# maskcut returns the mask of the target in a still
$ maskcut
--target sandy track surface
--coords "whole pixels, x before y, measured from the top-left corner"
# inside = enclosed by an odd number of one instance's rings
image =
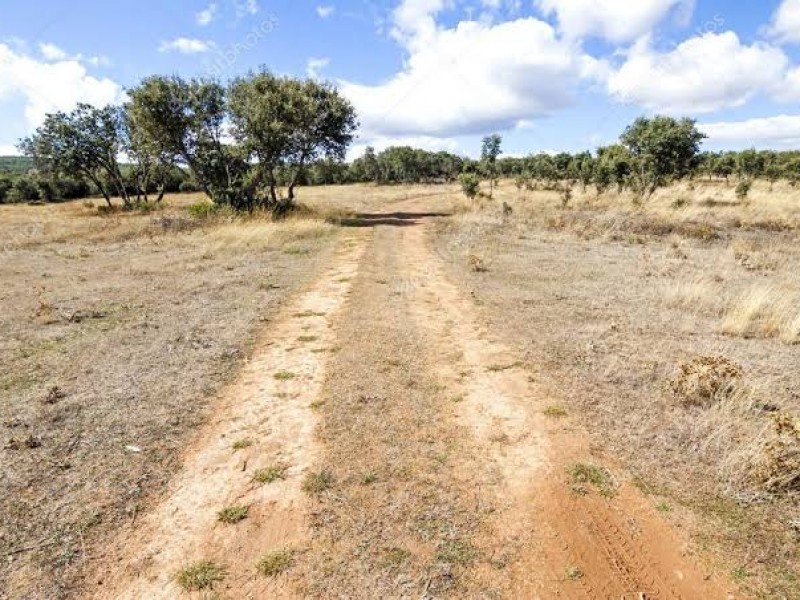
[[[173,574],[192,560],[211,559],[228,569],[226,579],[213,590],[225,598],[341,597],[352,598],[414,598],[455,597],[652,599],[731,598],[728,583],[710,576],[682,538],[669,528],[635,488],[615,480],[613,494],[604,494],[590,485],[578,485],[566,474],[574,464],[610,464],[606,458],[592,454],[579,427],[546,418],[543,412],[552,401],[531,375],[537,366],[527,365],[483,325],[474,305],[447,277],[426,239],[431,198],[392,205],[392,213],[362,216],[349,222],[355,232],[327,273],[266,330],[263,347],[219,404],[217,416],[198,437],[169,498],[121,536],[120,550],[109,558],[120,565],[93,596],[99,598],[179,598]],[[283,548],[299,550],[291,573],[271,579],[257,576],[254,565],[262,553]],[[253,485],[252,470],[278,463],[289,465],[288,478],[264,487]],[[323,469],[333,473],[331,488],[312,496],[302,491],[303,474]],[[251,506],[247,519],[233,527],[217,523],[217,511],[233,503]],[[253,445],[234,454],[232,444],[238,439],[251,439]],[[275,379],[278,372],[292,373],[292,379]]]
[[[261,347],[246,366],[239,381],[219,400],[215,415],[188,451],[184,466],[167,498],[151,513],[140,518],[130,532],[123,533],[117,551],[103,560],[112,575],[101,579],[92,597],[113,599],[176,598],[182,593],[175,582],[175,574],[189,563],[210,559],[226,569],[226,578],[218,590],[237,598],[291,597],[291,592],[281,587],[281,582],[257,576],[255,566],[265,552],[297,547],[307,535],[305,499],[301,489],[303,476],[318,459],[319,449],[313,438],[316,421],[312,405],[324,380],[326,360],[338,340],[328,324],[346,300],[351,278],[357,270],[363,249],[362,236],[351,236],[337,256],[337,262],[307,291],[295,300],[266,332]],[[233,505],[249,506],[248,516],[240,524],[228,525],[218,522],[218,511]],[[265,486],[253,481],[256,470],[278,465],[287,467],[285,477]]]

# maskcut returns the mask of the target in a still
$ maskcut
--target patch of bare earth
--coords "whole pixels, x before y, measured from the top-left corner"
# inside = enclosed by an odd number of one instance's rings
[[[444,275],[438,256],[428,249],[421,233],[409,232],[407,274],[415,282],[413,300],[419,322],[429,328],[435,355],[445,359],[437,363],[441,377],[458,393],[458,417],[473,433],[483,461],[484,485],[494,511],[478,544],[484,556],[491,557],[484,569],[476,569],[471,576],[504,597],[568,598],[726,598],[719,581],[709,581],[696,558],[687,553],[680,538],[674,535],[634,489],[611,480],[596,482],[598,489],[572,480],[571,469],[587,462],[609,462],[591,452],[582,431],[551,424],[552,418],[546,415],[551,398],[532,380],[530,367],[475,315],[474,307]]]
[[[187,450],[184,463],[164,501],[121,536],[115,553],[104,557],[105,563],[97,572],[97,598],[176,598],[183,593],[176,578],[183,568],[201,561],[210,561],[224,572],[224,578],[213,587],[218,597],[240,598],[291,597],[288,577],[268,577],[258,572],[258,562],[273,551],[291,554],[302,547],[307,529],[302,482],[318,459],[313,435],[316,421],[313,405],[319,393],[329,352],[339,343],[329,325],[345,301],[364,246],[355,236],[336,256],[335,263],[312,287],[285,307],[256,343],[256,349],[236,381],[213,406],[213,416]],[[248,508],[241,522],[223,523],[218,513],[231,506]]]
[[[581,432],[552,425],[543,414],[548,398],[529,378],[528,366],[482,324],[472,305],[444,275],[438,256],[426,246],[424,214],[431,208],[415,202],[391,204],[402,222],[387,226],[377,213],[361,220],[375,225],[374,240],[348,306],[337,323],[341,338],[349,341],[334,358],[324,391],[320,435],[323,450],[318,468],[331,473],[331,487],[313,496],[313,538],[300,566],[300,590],[311,597],[413,597],[726,598],[718,577],[709,579],[696,558],[633,487],[613,481],[613,499],[604,488],[573,481],[568,469],[580,460],[604,460],[592,454]]]
[[[440,385],[432,369],[426,339],[420,336],[400,277],[407,247],[403,231],[414,225],[369,228],[372,240],[366,252],[363,267],[354,283],[350,302],[335,323],[342,346],[332,359],[329,374],[321,397],[319,438],[322,448],[317,470],[331,474],[330,487],[310,493],[313,532],[310,546],[299,563],[301,592],[306,596],[330,598],[429,597],[464,594],[471,570],[483,560],[473,542],[489,511],[469,469],[462,465],[476,465],[472,444],[453,418],[451,391]]]

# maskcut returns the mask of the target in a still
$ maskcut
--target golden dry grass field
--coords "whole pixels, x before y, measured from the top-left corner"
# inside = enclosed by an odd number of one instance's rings
[[[521,190],[504,180],[492,199],[467,202],[456,186],[337,186],[302,189],[303,216],[276,223],[259,216],[202,215],[198,196],[167,197],[165,207],[153,212],[101,214],[88,202],[43,206],[0,206],[0,516],[0,598],[404,598],[795,598],[800,587],[800,360],[800,189],[757,185],[744,204],[723,183],[699,182],[663,190],[641,207],[628,195],[577,193],[566,209],[555,192]]]

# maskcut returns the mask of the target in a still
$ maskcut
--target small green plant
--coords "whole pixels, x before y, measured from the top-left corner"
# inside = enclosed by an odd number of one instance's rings
[[[476,557],[477,553],[474,547],[470,543],[457,540],[442,542],[438,548],[436,554],[436,560],[442,563],[461,565],[469,565]]]
[[[662,501],[657,504],[655,508],[660,512],[664,513],[668,513],[671,512],[672,508],[669,503],[666,502],[666,501]]]
[[[257,565],[257,570],[262,576],[269,577],[276,577],[291,568],[294,563],[294,556],[292,551],[286,550],[281,550],[268,553],[261,558]]]
[[[208,218],[214,214],[216,210],[216,206],[212,203],[206,202],[200,202],[188,206],[187,211],[189,215],[197,219],[204,219]]]
[[[287,474],[288,468],[286,465],[279,464],[257,470],[254,475],[253,480],[258,483],[263,484],[269,484],[279,480],[285,479]]]
[[[303,483],[303,490],[310,494],[318,495],[332,487],[335,483],[335,477],[329,470],[323,469],[322,471],[314,473],[308,473]]]
[[[293,379],[297,376],[295,374],[284,370],[276,372],[273,376],[275,380],[282,381],[288,381]]]
[[[249,510],[249,506],[241,505],[234,505],[221,510],[217,514],[219,521],[225,524],[230,525],[238,523],[247,518]]]
[[[562,418],[568,415],[567,411],[563,407],[557,406],[549,406],[543,410],[543,414],[548,417],[553,418]]]
[[[738,200],[743,201],[747,199],[750,191],[752,187],[752,181],[748,179],[742,179],[738,184],[735,190],[735,193]]]
[[[321,317],[327,314],[323,312],[318,312],[311,310],[307,310],[302,312],[296,313],[293,316],[296,318],[304,318],[317,317]]]
[[[689,200],[683,197],[677,197],[671,204],[672,209],[679,209],[687,206],[691,203]]]
[[[475,198],[479,195],[480,181],[480,177],[474,173],[463,173],[458,177],[461,185],[462,191],[467,198],[471,200]]]
[[[567,567],[566,572],[566,577],[571,581],[577,581],[583,578],[584,574],[580,568],[576,566],[572,565]]]
[[[561,190],[560,196],[562,208],[566,209],[573,197],[573,192],[571,187],[567,185],[564,185]]]
[[[382,565],[389,568],[397,568],[407,561],[411,557],[411,553],[404,549],[397,547],[392,547],[383,549],[383,556]]]
[[[362,477],[362,484],[367,485],[371,485],[377,481],[377,476],[374,472],[370,471],[365,473]]]
[[[735,581],[742,581],[750,577],[751,573],[745,565],[741,565],[732,570],[731,574],[731,578]]]
[[[199,591],[212,589],[215,584],[224,580],[226,573],[224,568],[217,565],[213,561],[203,560],[194,563],[184,568],[176,575],[176,579],[179,585],[186,591]]]
[[[245,449],[253,445],[252,440],[245,438],[244,439],[240,439],[234,442],[232,446],[233,450],[237,451]]]
[[[568,470],[575,491],[581,493],[586,493],[586,484],[590,484],[596,488],[601,495],[607,498],[611,498],[615,495],[615,491],[611,474],[607,469],[593,465],[582,463],[575,463]]]

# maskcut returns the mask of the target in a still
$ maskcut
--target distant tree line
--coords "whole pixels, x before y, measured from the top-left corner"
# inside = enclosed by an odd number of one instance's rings
[[[739,197],[746,196],[754,180],[785,180],[795,187],[800,181],[800,151],[700,152],[703,136],[693,120],[665,117],[639,118],[623,132],[618,143],[598,148],[595,152],[535,154],[524,157],[500,157],[502,140],[497,134],[484,138],[479,161],[442,151],[432,152],[405,146],[390,147],[379,153],[369,146],[362,156],[347,164],[343,159],[356,127],[355,111],[330,85],[274,76],[265,70],[236,79],[226,86],[203,80],[187,81],[177,77],[150,77],[129,92],[130,101],[125,106],[98,108],[80,104],[73,112],[48,115],[43,125],[19,146],[27,158],[10,159],[9,175],[0,174],[0,201],[51,200],[95,196],[122,198],[124,206],[160,201],[166,192],[203,191],[215,202],[250,211],[257,206],[281,212],[293,203],[297,186],[357,183],[395,184],[460,182],[468,197],[480,193],[480,180],[489,180],[489,197],[498,177],[513,178],[519,188],[559,190],[566,205],[578,185],[585,193],[591,185],[598,195],[628,190],[645,200],[659,188],[679,180],[735,180]],[[19,174],[26,164],[30,171]]]

